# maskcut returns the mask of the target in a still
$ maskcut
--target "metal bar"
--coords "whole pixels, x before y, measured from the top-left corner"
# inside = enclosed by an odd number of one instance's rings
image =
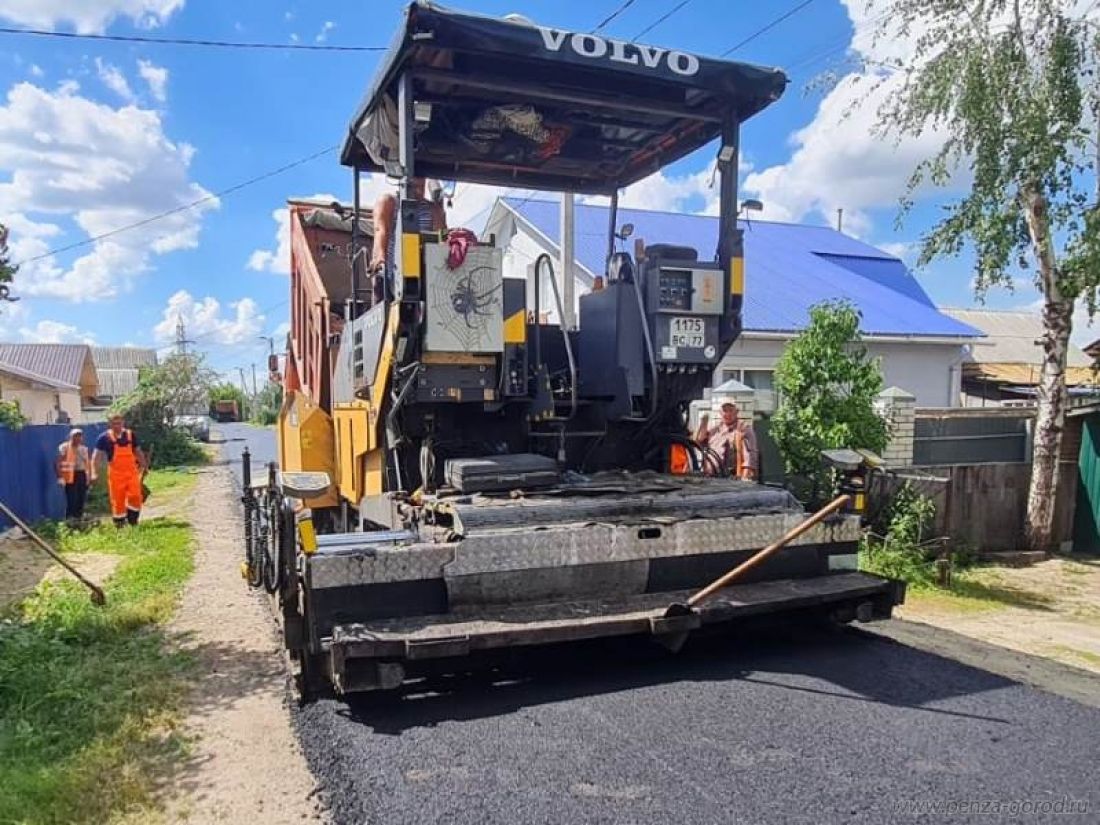
[[[75,567],[70,564],[10,509],[4,503],[0,501],[0,511],[5,515],[48,555],[91,591],[91,601],[97,605],[104,605],[106,601],[104,590],[81,574]]]
[[[740,233],[737,226],[737,217],[739,137],[739,122],[736,111],[729,110],[723,121],[722,136],[718,166],[720,181],[720,217],[717,254],[718,260],[727,276],[731,259],[735,256],[740,240]],[[729,155],[723,160],[724,153]]]
[[[616,233],[616,229],[618,205],[618,190],[617,189],[610,195],[608,234],[608,245],[605,263],[605,278],[609,276],[609,266],[611,258],[614,252],[614,242]]]
[[[357,316],[357,309],[359,290],[358,265],[359,237],[359,224],[361,207],[360,190],[360,169],[356,164],[353,168],[353,216],[351,234],[350,263],[350,289],[351,311],[346,317],[349,322]]]
[[[576,92],[566,93],[501,79],[476,79],[457,76],[450,71],[427,68],[418,68],[411,71],[416,79],[431,80],[447,83],[459,87],[482,89],[487,91],[520,94],[525,100],[532,101],[542,100],[564,102],[590,106],[596,109],[612,109],[716,123],[721,122],[721,117],[689,108],[662,103],[649,99],[628,97],[623,95],[608,96],[594,93]]]
[[[414,195],[412,181],[415,174],[413,108],[414,102],[411,72],[406,71],[399,78],[398,97],[399,161],[402,167],[402,199],[412,199]],[[398,220],[394,231],[400,231],[400,220]],[[401,250],[401,244],[396,242],[396,249]]]

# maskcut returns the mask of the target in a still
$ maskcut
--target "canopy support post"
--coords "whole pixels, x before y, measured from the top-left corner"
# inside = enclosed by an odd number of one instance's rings
[[[737,204],[738,194],[739,122],[738,112],[731,107],[723,116],[722,137],[717,162],[720,179],[720,207],[717,258],[723,274],[727,311],[723,314],[720,329],[720,341],[724,349],[732,344],[742,330],[743,278],[743,234],[737,223],[739,209]]]
[[[351,310],[347,317],[349,321],[358,316],[360,279],[358,273],[360,245],[359,224],[361,206],[360,193],[360,167],[356,164],[353,168],[353,211],[351,232],[350,265],[350,288]]]
[[[609,269],[610,261],[614,253],[614,243],[616,235],[618,204],[619,194],[616,188],[610,196],[608,233],[608,243],[607,254],[605,262],[605,279],[608,279],[610,274]]]

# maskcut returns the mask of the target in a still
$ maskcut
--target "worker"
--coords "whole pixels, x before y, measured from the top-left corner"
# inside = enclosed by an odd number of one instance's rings
[[[375,203],[372,215],[374,231],[370,270],[373,275],[374,304],[380,303],[387,294],[392,294],[393,270],[396,256],[395,249],[395,231],[398,200],[392,193],[386,193],[379,196]],[[447,230],[446,217],[442,201],[442,190],[434,180],[430,188],[425,178],[412,178],[413,197],[417,204],[417,232],[441,232]],[[426,188],[430,193],[430,199],[426,198]]]
[[[108,491],[112,518],[116,526],[137,525],[143,503],[142,490],[142,477],[147,468],[147,460],[133,431],[126,428],[122,415],[113,415],[109,420],[109,429],[98,438],[92,457],[92,480],[95,480],[100,455],[104,455],[108,468]]]
[[[65,519],[70,522],[78,521],[83,518],[89,480],[90,459],[87,447],[83,442],[83,432],[78,427],[70,430],[68,438],[60,444],[55,461],[55,468],[58,484],[64,488],[66,504]]]
[[[709,414],[703,413],[694,437],[697,444],[710,448],[704,462],[704,469],[707,475],[731,475],[742,480],[755,481],[757,476],[758,454],[757,439],[750,423],[740,421],[738,406],[732,402],[726,402],[721,405],[721,420],[711,428],[709,424]]]

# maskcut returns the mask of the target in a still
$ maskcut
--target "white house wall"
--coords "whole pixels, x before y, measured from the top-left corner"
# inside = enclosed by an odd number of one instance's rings
[[[886,387],[897,386],[913,394],[919,407],[942,407],[958,405],[960,389],[960,365],[963,354],[963,346],[955,344],[930,344],[915,342],[886,342],[867,340],[866,345],[871,356],[880,359]],[[753,338],[750,332],[737,340],[715,373],[715,386],[724,380],[723,370],[744,369],[773,370],[786,344],[786,340]]]
[[[497,241],[504,245],[503,266],[505,277],[528,279],[528,268],[533,265],[539,255],[546,253],[551,255],[556,276],[560,269],[557,250],[541,239],[521,230],[508,239],[501,238]],[[559,321],[551,284],[545,266],[542,277],[540,301],[541,311],[551,324]],[[576,273],[574,266],[574,305],[575,313],[579,314],[579,298],[589,290],[586,279]],[[527,297],[527,307],[530,312],[534,306],[534,296],[533,281],[528,280]]]

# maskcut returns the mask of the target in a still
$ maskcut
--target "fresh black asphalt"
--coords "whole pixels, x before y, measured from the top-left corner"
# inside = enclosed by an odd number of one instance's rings
[[[823,823],[1100,821],[1100,711],[857,629],[787,628],[699,640],[674,657],[644,642],[602,643],[514,654],[463,674],[432,676],[395,694],[367,694],[348,702],[325,698],[294,710],[299,737],[335,825],[374,823],[610,823]],[[272,431],[222,426],[231,455],[246,442],[257,456],[274,454]],[[1043,805],[1089,805],[1085,815],[1034,812]],[[943,813],[913,814],[909,805],[944,805]]]

